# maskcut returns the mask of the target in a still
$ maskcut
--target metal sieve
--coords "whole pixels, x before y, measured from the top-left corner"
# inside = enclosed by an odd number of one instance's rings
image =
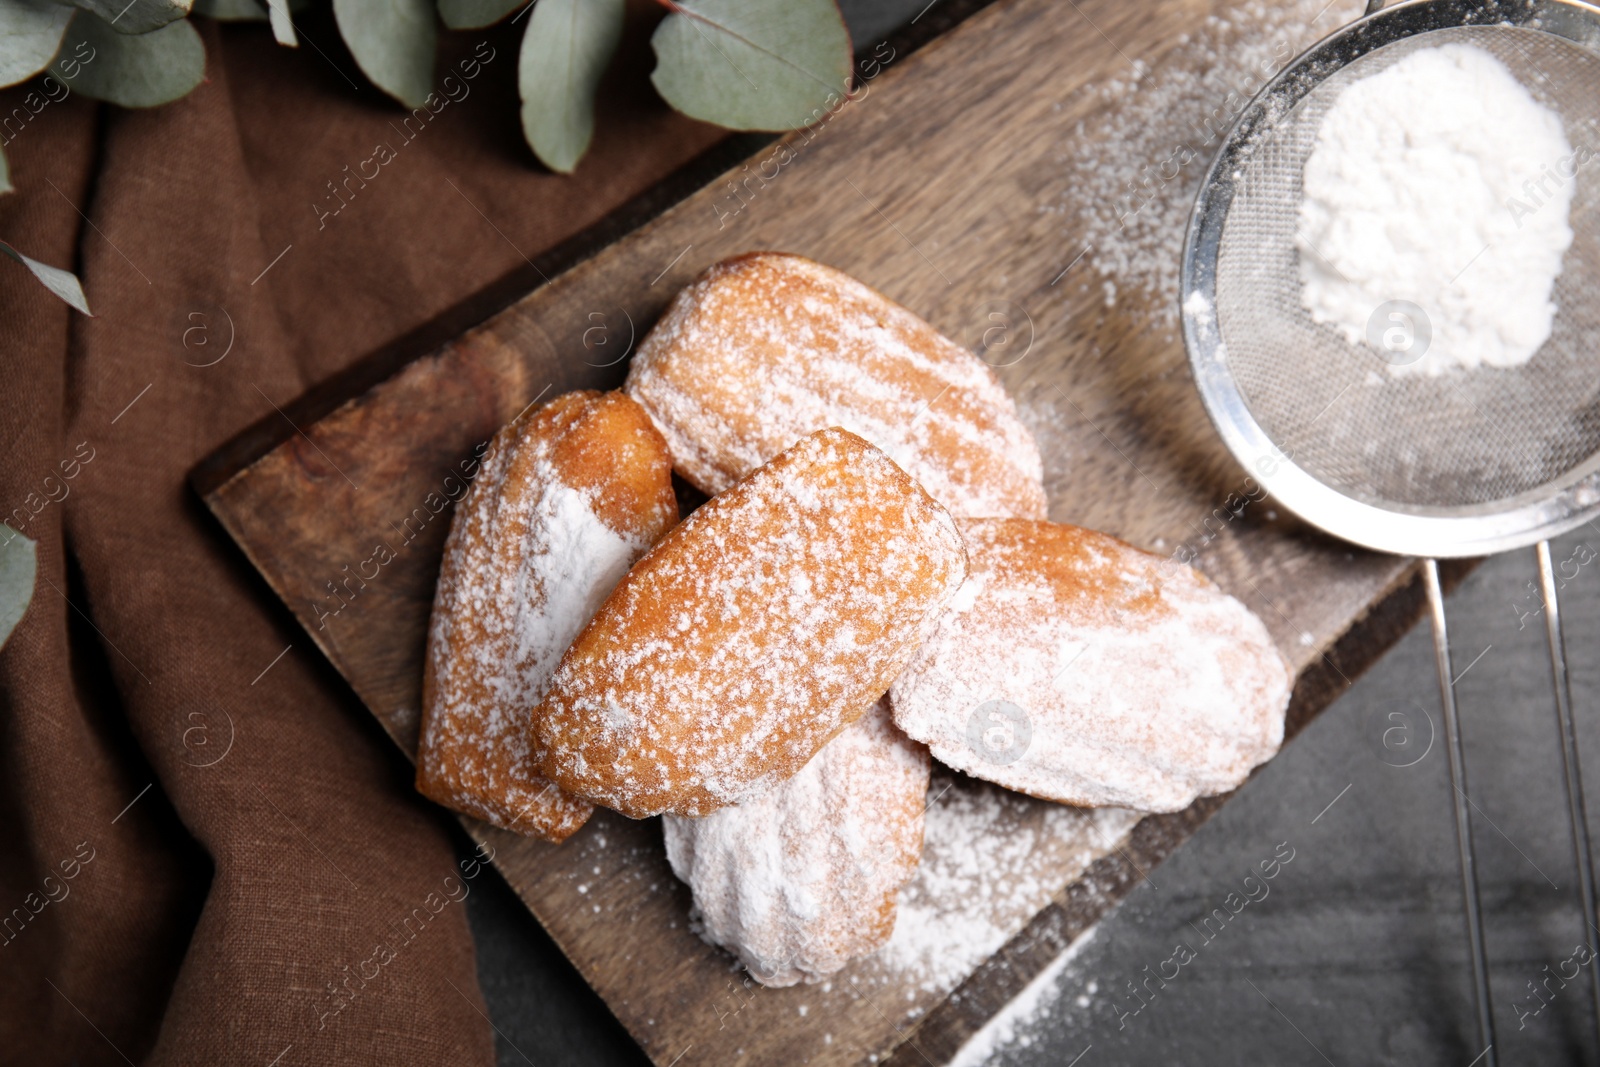
[[[1595,893],[1556,589],[1547,540],[1600,515],[1600,119],[1600,8],[1569,0],[1411,0],[1386,9],[1374,0],[1363,17],[1302,54],[1250,102],[1227,137],[1201,186],[1187,235],[1181,277],[1183,334],[1200,395],[1227,448],[1282,505],[1334,536],[1380,551],[1422,557],[1434,633],[1483,1062],[1495,1064],[1494,1033],[1462,749],[1436,558],[1476,556],[1536,545],[1544,595],[1555,695],[1587,942],[1595,949]],[[1523,367],[1448,370],[1436,377],[1390,375],[1394,349],[1352,343],[1302,306],[1297,240],[1302,173],[1326,113],[1344,87],[1420,50],[1448,43],[1470,44],[1496,56],[1538,101],[1561,116],[1570,145],[1586,152],[1569,214],[1574,236],[1555,289],[1556,316],[1551,336]],[[1389,314],[1414,344],[1426,331],[1426,313],[1398,292]],[[1591,983],[1600,1028],[1600,983]]]

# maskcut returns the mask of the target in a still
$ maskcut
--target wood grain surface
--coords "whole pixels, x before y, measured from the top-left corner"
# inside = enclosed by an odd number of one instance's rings
[[[821,127],[772,144],[632,233],[377,385],[354,375],[359,392],[314,420],[262,430],[231,446],[195,480],[211,510],[405,752],[415,752],[425,630],[452,502],[465,489],[461,463],[526,404],[567,390],[617,386],[633,346],[680,287],[716,259],[758,248],[798,252],[852,273],[963,342],[981,336],[994,306],[1023,311],[1031,340],[1024,356],[997,370],[1042,440],[1054,519],[1098,527],[1158,551],[1193,550],[1200,568],[1259,613],[1299,677],[1290,731],[1304,724],[1412,621],[1418,603],[1411,562],[1361,553],[1310,531],[1263,503],[1232,508],[1247,479],[1214,437],[1192,387],[1180,341],[1148,314],[1164,294],[1125,289],[1110,307],[1098,285],[1067,271],[1086,240],[1046,205],[1068,196],[1062,153],[1096,151],[1081,132],[1107,100],[1086,86],[1170,55],[1210,9],[1201,1],[1002,0],[909,57],[865,50],[864,90]],[[687,929],[688,897],[665,864],[658,825],[601,813],[564,846],[547,846],[469,822],[473,836],[492,842],[506,878],[656,1063],[940,1063],[1058,950],[1094,922],[1223,802],[1211,797],[1185,812],[1132,824],[1009,796],[955,774],[941,775],[930,807],[930,872],[908,890],[957,938],[981,912],[982,938],[948,946],[936,967],[863,960],[826,985],[774,991],[753,986]],[[964,849],[1008,863],[1006,894],[951,895]],[[258,455],[262,434],[283,441]]]

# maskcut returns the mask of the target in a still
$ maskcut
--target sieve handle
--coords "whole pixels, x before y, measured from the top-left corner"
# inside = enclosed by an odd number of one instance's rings
[[[1569,675],[1558,603],[1557,586],[1548,541],[1540,541],[1536,547],[1545,614],[1558,728],[1561,744],[1563,768],[1568,800],[1573,853],[1578,876],[1580,895],[1585,921],[1584,938],[1591,951],[1600,954],[1596,933],[1596,894],[1592,865],[1591,844],[1581,777],[1581,770]],[[1600,975],[1591,975],[1590,987],[1594,1004],[1597,1047],[1600,1047]]]
[[[1386,0],[1367,0],[1367,2],[1363,17],[1371,16],[1381,10],[1385,5]]]
[[[1453,804],[1465,914],[1472,966],[1479,1035],[1484,1049],[1473,1062],[1474,1066],[1496,1067],[1495,1035],[1471,824],[1464,755],[1455,699],[1447,626],[1437,560],[1424,559],[1423,574],[1431,615],[1450,778],[1453,789]]]

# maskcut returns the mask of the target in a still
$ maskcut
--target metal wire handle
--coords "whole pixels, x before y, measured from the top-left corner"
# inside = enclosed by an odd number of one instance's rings
[[[1474,1062],[1496,1067],[1495,1030],[1490,992],[1467,789],[1466,769],[1456,706],[1447,625],[1437,561],[1426,558],[1423,573],[1431,615],[1450,778],[1453,790],[1453,806],[1467,929],[1473,973],[1475,999],[1480,1037],[1484,1050]]]
[[[1581,904],[1584,916],[1584,939],[1593,954],[1597,950],[1596,901],[1590,839],[1582,783],[1581,769],[1555,575],[1547,540],[1536,545],[1550,656],[1557,722],[1560,737],[1574,859],[1577,870]],[[1598,1055],[1600,1051],[1600,975],[1591,974],[1590,988],[1594,1011],[1593,1030]]]
[[[1496,1067],[1495,1030],[1489,984],[1463,748],[1454,693],[1447,625],[1436,560],[1424,560],[1424,576],[1431,613],[1449,764],[1467,930],[1471,956],[1480,1039],[1485,1047],[1479,1058],[1488,1067]],[[1571,691],[1556,580],[1548,541],[1540,541],[1536,547],[1552,675],[1552,686],[1567,797],[1572,846],[1584,919],[1584,939],[1591,952],[1600,955],[1600,929],[1596,925],[1597,911],[1591,847]],[[1600,1052],[1600,975],[1591,975],[1592,1028]]]

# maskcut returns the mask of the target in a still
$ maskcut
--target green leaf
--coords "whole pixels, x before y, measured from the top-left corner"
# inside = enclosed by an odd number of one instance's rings
[[[438,9],[441,19],[449,29],[470,29],[483,28],[498,22],[514,11],[530,2],[530,0],[438,0]]]
[[[651,80],[670,106],[691,117],[733,129],[782,130],[801,128],[822,118],[848,91],[852,62],[849,34],[834,0],[682,0],[658,26],[651,40],[658,61]]]
[[[51,71],[84,96],[132,108],[157,106],[183,97],[204,78],[205,52],[199,35],[187,20],[175,22],[149,33],[135,36],[118,33],[101,19],[82,16],[74,21],[64,46],[73,48],[73,59],[56,58]],[[76,73],[69,74],[64,69],[70,61]]]
[[[275,38],[279,44],[289,47],[298,47],[298,41],[289,12],[300,10],[309,5],[309,0],[296,0],[292,3],[282,0],[201,0],[194,0],[193,13],[221,21],[270,21]]]
[[[195,0],[191,13],[221,21],[266,21],[268,17],[267,9],[255,0]]]
[[[70,272],[41,263],[22,254],[5,242],[0,240],[0,253],[10,257],[23,265],[51,292],[85,315],[92,315],[77,277]]]
[[[298,48],[298,40],[290,14],[291,4],[286,0],[268,0],[269,16],[275,39],[281,46]]]
[[[522,122],[525,138],[541,161],[557,172],[570,174],[587,150],[593,134],[595,89],[621,38],[625,0],[541,0],[533,9],[522,43],[518,71]]]
[[[55,2],[72,6],[96,15],[117,32],[129,35],[142,35],[159,29],[188,15],[194,0],[55,0]]]
[[[44,70],[55,56],[72,15],[72,9],[47,0],[0,0],[0,87],[17,84]]]
[[[292,3],[270,0],[195,0],[194,13],[219,22],[266,22],[270,17],[269,7],[281,6],[287,15],[291,11],[305,11],[311,0],[296,0]],[[294,45],[294,30],[290,28],[290,38],[287,42],[278,36],[279,45]]]
[[[35,588],[37,571],[36,543],[7,525],[0,524],[0,648],[3,646],[26,611]]]
[[[9,170],[9,166],[3,151],[0,151],[0,194],[6,194],[14,191],[14,187],[10,181]]]
[[[375,85],[410,108],[420,107],[431,93],[433,69],[437,36],[436,13],[431,0],[334,0],[333,7],[340,33],[361,69]]]

